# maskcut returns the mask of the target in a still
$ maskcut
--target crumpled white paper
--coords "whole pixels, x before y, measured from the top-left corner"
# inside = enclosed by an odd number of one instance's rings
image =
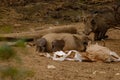
[[[53,60],[60,61],[68,60],[69,61],[77,61],[82,62],[82,58],[79,52],[75,50],[71,50],[66,53],[62,51],[53,52],[55,53],[54,54],[52,58]],[[70,55],[73,54],[74,54],[74,57],[73,58],[69,58],[69,54]],[[57,57],[58,56],[60,57]]]

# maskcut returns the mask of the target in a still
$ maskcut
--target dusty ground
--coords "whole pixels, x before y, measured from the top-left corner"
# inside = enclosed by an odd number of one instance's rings
[[[29,54],[26,55],[22,54],[25,51],[21,49],[18,49],[18,54],[20,54],[23,62],[22,65],[22,66],[27,67],[33,70],[35,73],[34,77],[26,79],[27,80],[120,80],[120,66],[119,68],[120,63],[115,62],[111,63],[94,62],[79,62],[65,61],[61,62],[57,61],[54,61],[45,57],[41,56],[37,53],[36,54],[35,49],[34,47],[30,47],[26,49]],[[108,32],[109,38],[109,39],[105,41],[107,47],[116,52],[120,55],[120,31],[118,30],[111,30]],[[53,69],[47,69],[48,65],[53,65],[56,67]]]
[[[57,61],[54,61],[45,57],[41,56],[37,53],[36,54],[35,49],[34,47],[30,47],[25,49],[17,48],[17,51],[21,58],[22,58],[22,62],[21,64],[5,62],[6,63],[12,65],[22,66],[32,70],[36,73],[35,74],[32,78],[28,78],[24,80],[120,80],[120,62],[115,63],[111,63],[93,62],[81,62],[65,61],[61,62]],[[44,29],[50,28],[54,26],[57,27],[57,25],[62,25],[58,27],[67,26],[60,23],[68,24],[79,27],[80,26],[79,24],[81,10],[79,11],[81,8],[79,5],[75,5],[69,6],[72,4],[65,5],[63,5],[67,3],[61,3],[60,1],[60,5],[56,7],[57,4],[55,2],[54,5],[50,3],[45,3],[43,4],[43,8],[41,6],[40,9],[37,7],[42,3],[37,4],[35,8],[34,4],[32,5],[25,6],[25,8],[21,7],[19,8],[15,7],[16,10],[18,10],[18,13],[15,12],[13,8],[7,9],[6,8],[2,10],[1,11],[2,7],[0,9],[0,34],[7,33],[19,32],[24,31],[30,31],[35,28]],[[109,37],[106,41],[105,39],[106,47],[107,47],[114,51],[119,55],[120,55],[120,30],[109,30],[107,34],[109,35]],[[48,65],[53,65],[56,67],[53,69],[47,69]],[[31,9],[38,9],[32,12],[29,10],[33,10]],[[77,14],[75,9],[79,9]],[[45,5],[45,9],[45,11],[42,11],[43,9]],[[2,65],[3,62],[0,61],[0,65]],[[51,5],[46,7],[47,4],[48,5],[49,4]],[[100,5],[101,7],[101,4],[98,4],[98,6]],[[46,23],[41,23],[44,21]],[[24,54],[24,53],[28,53],[29,54]],[[50,11],[54,11],[52,12],[48,12]],[[78,22],[78,23],[74,23],[74,22]],[[59,12],[59,15],[55,15],[58,14]],[[70,1],[66,2],[69,3],[69,2]],[[47,12],[46,10],[47,10],[49,11]],[[41,15],[39,14],[40,12],[41,14]],[[71,12],[70,14],[68,13]],[[78,21],[75,20],[77,19]],[[59,22],[62,21],[64,22]],[[49,0],[45,0],[47,1]],[[41,17],[42,15],[42,19]]]

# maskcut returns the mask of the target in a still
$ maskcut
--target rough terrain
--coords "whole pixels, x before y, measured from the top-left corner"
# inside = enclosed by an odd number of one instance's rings
[[[5,63],[1,61],[0,62],[1,65],[8,65],[19,66],[23,66],[34,71],[35,73],[33,77],[29,77],[26,79],[24,80],[120,80],[120,62],[107,63],[99,62],[83,62],[65,61],[61,62],[57,61],[54,61],[50,59],[39,55],[39,53],[35,52],[35,47],[28,47],[26,48],[16,48],[17,52],[22,59],[22,63],[21,64],[17,63],[5,62]],[[42,12],[44,12],[41,16],[37,13],[36,12],[36,16],[32,16],[34,15],[30,13],[22,13],[22,11],[21,10],[21,14],[25,14],[24,16],[19,14],[15,12],[13,8],[6,8],[3,10],[2,8],[0,11],[1,12],[0,17],[0,34],[7,33],[12,33],[17,32],[19,33],[25,31],[31,31],[34,29],[38,29],[42,30],[54,27],[72,26],[79,27],[80,25],[79,18],[79,14],[77,17],[73,15],[73,13],[71,13],[72,17],[68,16],[70,14],[66,13],[65,15],[65,12],[67,12],[66,9],[70,10],[70,11],[74,9],[78,9],[78,13],[79,11],[78,6],[73,7],[69,6],[70,4],[69,5],[64,7],[64,9],[59,5],[55,11],[56,13],[57,11],[58,10],[61,15],[54,15],[54,10],[52,13],[51,9],[55,9],[57,4],[58,3],[54,3],[54,6],[48,7],[50,8],[46,7],[47,9],[51,11],[47,16],[47,19],[44,15],[48,12],[44,11]],[[105,39],[106,47],[107,47],[114,51],[120,56],[120,30],[111,29],[106,33],[110,36],[109,37],[106,41]],[[48,66],[51,65],[55,66],[56,67],[52,69],[48,69]],[[27,10],[26,8],[30,8],[28,6],[32,6],[34,5],[29,5],[25,7],[25,9]],[[37,6],[36,7],[40,4],[42,4],[40,3],[35,5]],[[60,2],[61,4],[61,5],[65,3]],[[48,16],[52,16],[52,19],[51,17],[49,18]],[[7,14],[2,14],[2,13],[6,13]],[[32,15],[30,18],[29,15]],[[40,17],[41,17],[42,15],[42,18],[37,18]],[[46,20],[48,21],[48,23],[45,21]],[[24,54],[24,53],[28,53],[29,54]],[[100,41],[97,42],[101,43]],[[38,17],[35,17],[37,16],[38,14]],[[48,3],[44,4],[45,5]],[[47,1],[49,0],[45,0]]]

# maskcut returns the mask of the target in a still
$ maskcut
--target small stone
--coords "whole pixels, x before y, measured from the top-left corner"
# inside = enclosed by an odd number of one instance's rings
[[[120,75],[120,73],[116,73],[115,75]]]
[[[100,71],[99,73],[103,74],[107,73],[105,71]]]
[[[17,26],[21,26],[21,24],[14,24],[14,26],[19,27]]]
[[[114,71],[118,71],[119,69],[118,68],[114,68]]]
[[[96,74],[97,71],[94,71],[93,74]]]
[[[54,69],[57,68],[53,65],[48,65],[47,68],[50,69]]]

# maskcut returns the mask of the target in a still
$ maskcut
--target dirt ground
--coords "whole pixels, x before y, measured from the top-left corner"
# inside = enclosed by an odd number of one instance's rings
[[[24,80],[120,80],[120,62],[105,63],[101,62],[83,62],[65,61],[61,62],[57,61],[54,61],[50,59],[39,55],[39,53],[36,53],[34,47],[28,47],[24,49],[20,48],[17,48],[17,52],[20,56],[22,59],[22,63],[20,64],[8,62],[5,62],[7,65],[20,66],[30,69],[35,72],[34,76],[33,77],[29,77],[26,79]],[[43,7],[37,7],[42,3],[40,3],[35,6],[34,5],[34,4],[23,7],[17,8],[19,7],[14,7],[17,11],[19,13],[16,13],[14,9],[10,8],[11,9],[6,9],[6,8],[2,10],[2,6],[0,9],[0,34],[9,33],[15,33],[13,32],[19,33],[25,31],[31,31],[35,28],[39,28],[40,30],[45,29],[52,28],[54,25],[54,27],[73,26],[79,27],[81,8],[77,2],[78,5],[68,4],[70,1],[68,0],[67,5],[63,5],[66,4],[66,3],[63,4],[64,0],[61,2],[59,3],[59,7],[57,3],[45,3],[44,2]],[[106,40],[105,41],[106,47],[107,47],[114,51],[120,56],[120,30],[112,30],[112,29],[108,31],[107,34],[110,37]],[[52,65],[55,67],[49,69],[48,66],[49,66]],[[0,61],[0,65],[4,65],[2,61]],[[50,6],[46,6],[46,5],[50,4]],[[83,0],[77,0],[80,1],[85,1]],[[98,4],[98,6],[100,5],[101,7],[101,4]],[[42,25],[42,22],[46,22],[44,23]],[[81,29],[78,29],[78,31],[80,30],[81,32]],[[45,1],[49,1],[50,0],[45,0]],[[98,42],[101,44],[101,41]],[[24,54],[24,53],[28,53],[29,54]],[[45,9],[43,9],[44,7],[45,6]],[[30,11],[31,9],[32,11],[32,12]],[[75,12],[78,11],[78,13]],[[105,1],[107,0],[102,0]],[[59,0],[61,1],[63,0]],[[56,6],[57,4],[57,8]],[[42,19],[41,17],[42,15]]]
[[[18,48],[17,51],[18,53],[22,59],[22,64],[18,64],[12,63],[12,64],[8,62],[7,64],[10,65],[26,67],[26,68],[30,69],[35,72],[34,76],[26,79],[24,80],[120,80],[120,62],[107,63],[99,62],[83,62],[65,61],[61,62],[57,61],[54,61],[48,58],[41,56],[35,51],[35,47],[28,47],[24,49]],[[107,47],[114,51],[119,55],[120,55],[120,30],[110,30],[106,33],[110,36],[109,37],[106,41],[105,39],[106,48]],[[77,27],[78,27],[81,25],[78,23],[74,24],[68,25],[55,26],[56,27],[69,26],[73,25]],[[52,65],[56,68],[48,68],[49,65]],[[52,26],[54,25],[45,25],[47,26],[43,28],[46,29],[47,27],[48,26]],[[36,27],[31,27],[33,29]],[[16,30],[19,31],[19,28]],[[101,44],[101,41],[98,42]],[[28,53],[29,54],[24,54],[24,53]],[[29,28],[27,30],[31,28],[29,27]],[[4,62],[0,62],[1,63],[3,63]]]
[[[35,73],[34,77],[30,78],[25,79],[27,80],[120,80],[120,63],[118,62],[109,63],[97,62],[82,62],[66,61],[61,62],[57,61],[54,61],[50,59],[39,55],[39,53],[36,53],[34,47],[28,47],[27,50],[29,54],[25,55],[21,55],[21,57],[23,61],[22,65],[25,67],[27,67],[33,70]],[[107,47],[114,51],[120,55],[120,31],[118,30],[111,30],[108,32],[109,38],[110,39],[105,40],[106,46]],[[48,69],[48,66],[51,65],[55,66],[56,67],[52,69]],[[22,49],[21,51],[18,51],[19,54],[23,53]]]

